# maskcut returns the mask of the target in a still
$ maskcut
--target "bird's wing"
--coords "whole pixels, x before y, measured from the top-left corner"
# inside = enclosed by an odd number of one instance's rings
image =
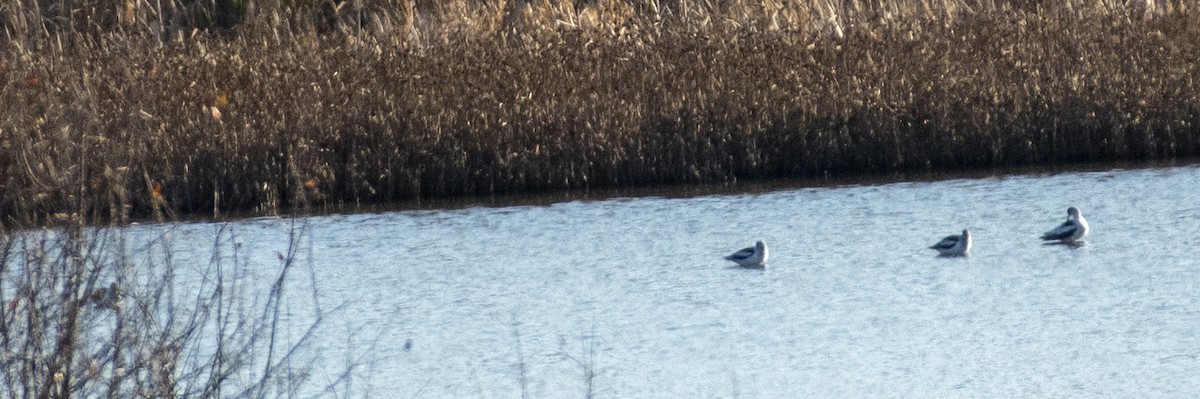
[[[962,237],[955,235],[944,237],[941,241],[930,247],[936,249],[949,249],[954,247],[959,241]]]
[[[726,257],[726,259],[731,260],[736,260],[745,259],[753,256],[755,252],[755,248],[751,247],[749,248],[745,248],[738,251]]]
[[[1045,240],[1058,240],[1067,238],[1074,234],[1078,226],[1070,220],[1068,220],[1052,230],[1045,233],[1041,238]]]

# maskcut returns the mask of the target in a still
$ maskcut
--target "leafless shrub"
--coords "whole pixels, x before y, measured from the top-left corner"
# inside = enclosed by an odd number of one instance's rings
[[[49,229],[13,231],[3,233],[0,296],[5,301],[0,312],[0,349],[2,353],[0,389],[5,397],[245,397],[294,396],[307,380],[303,349],[321,321],[320,309],[299,338],[283,340],[280,336],[279,314],[297,259],[298,242],[292,242],[286,254],[279,254],[274,281],[264,293],[250,283],[247,274],[272,267],[248,264],[233,229],[227,226],[216,233],[210,260],[188,259],[176,254],[184,244],[176,243],[169,225],[153,227],[157,236],[133,233],[125,228],[95,228],[64,224]],[[295,238],[305,233],[303,225],[293,228]]]

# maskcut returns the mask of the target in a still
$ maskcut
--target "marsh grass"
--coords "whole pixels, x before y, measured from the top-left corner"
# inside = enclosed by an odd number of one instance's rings
[[[211,243],[179,242],[174,235],[179,226],[174,208],[146,155],[156,147],[134,147],[123,126],[151,121],[143,111],[117,107],[111,94],[121,89],[84,71],[72,81],[49,78],[70,70],[68,65],[91,67],[109,62],[116,53],[100,53],[96,48],[78,47],[75,60],[57,51],[43,57],[5,58],[2,62],[33,62],[47,67],[5,87],[6,123],[2,138],[4,175],[0,218],[0,297],[0,396],[8,398],[123,397],[241,397],[294,396],[312,381],[305,348],[323,319],[320,308],[314,306],[298,337],[280,335],[297,323],[280,324],[280,310],[300,308],[286,300],[285,288],[292,285],[307,231],[302,223],[290,227],[290,240],[273,265],[250,260],[232,226],[222,226]],[[139,208],[155,223],[147,226],[128,227]],[[183,256],[184,249],[207,247],[212,258]],[[264,287],[248,283],[251,273],[274,282]],[[29,130],[9,130],[28,122]]]
[[[5,41],[0,71],[4,84],[0,99],[0,213],[8,225],[31,225],[69,216],[79,204],[98,215],[145,217],[164,214],[278,213],[304,206],[540,190],[683,183],[1122,160],[1189,158],[1200,154],[1196,60],[1200,58],[1200,14],[1190,2],[1170,0],[1041,2],[948,0],[876,1],[507,1],[209,2],[128,0],[116,3],[57,1],[7,3],[0,10]]]

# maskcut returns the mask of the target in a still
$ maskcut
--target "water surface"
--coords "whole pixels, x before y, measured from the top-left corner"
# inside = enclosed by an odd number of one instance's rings
[[[330,312],[315,346],[322,359],[313,378],[321,385],[352,358],[359,361],[353,389],[394,397],[522,397],[585,397],[590,380],[595,397],[1188,397],[1200,394],[1200,250],[1200,166],[1166,168],[992,177],[925,182],[810,188],[678,198],[646,197],[564,202],[542,205],[410,211],[310,217],[304,256],[319,289],[318,300]],[[257,219],[237,226],[247,252],[269,257],[286,246],[287,220]],[[1094,228],[1084,247],[1043,245],[1037,236],[1065,220],[1068,206],[1079,206]],[[735,268],[721,257],[761,239],[771,247],[771,260],[766,271]],[[976,243],[970,258],[939,258],[927,246],[964,228],[971,228]],[[204,243],[216,228],[199,223],[180,233]]]

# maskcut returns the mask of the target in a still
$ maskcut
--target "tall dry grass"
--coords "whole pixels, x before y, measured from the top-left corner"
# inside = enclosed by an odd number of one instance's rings
[[[738,179],[1194,157],[1200,152],[1196,59],[1200,59],[1200,11],[1186,1],[855,0],[739,1],[659,0],[363,1],[21,1],[0,6],[0,23],[6,39],[1,64],[0,214],[8,225],[40,224],[82,210],[116,219],[160,213],[215,214],[232,211],[279,212],[301,206],[550,189],[728,181]]]
[[[211,243],[180,242],[175,238],[178,210],[189,210],[172,190],[198,177],[186,171],[199,166],[205,173],[232,162],[212,156],[215,128],[193,117],[203,102],[226,107],[226,100],[196,97],[190,74],[207,73],[212,58],[202,49],[218,35],[192,42],[196,47],[177,46],[195,28],[222,29],[216,22],[203,22],[203,13],[169,2],[158,2],[160,20],[125,11],[145,11],[150,3],[139,1],[19,1],[0,2],[0,30],[5,36],[0,50],[0,398],[135,397],[277,397],[312,391],[313,380],[304,349],[321,320],[319,311],[297,338],[280,322],[280,311],[293,309],[284,293],[291,284],[305,227],[292,228],[292,240],[274,265],[252,262],[233,226],[222,227]],[[182,255],[183,248],[209,248],[212,258],[198,259]],[[164,223],[136,230],[123,228],[137,217]],[[202,128],[185,133],[192,145],[179,140],[177,125]],[[249,283],[251,274],[274,282],[265,287]],[[184,148],[205,141],[189,156]],[[228,147],[248,150],[234,140]],[[162,177],[183,171],[179,179]],[[348,384],[341,378],[330,389]]]

